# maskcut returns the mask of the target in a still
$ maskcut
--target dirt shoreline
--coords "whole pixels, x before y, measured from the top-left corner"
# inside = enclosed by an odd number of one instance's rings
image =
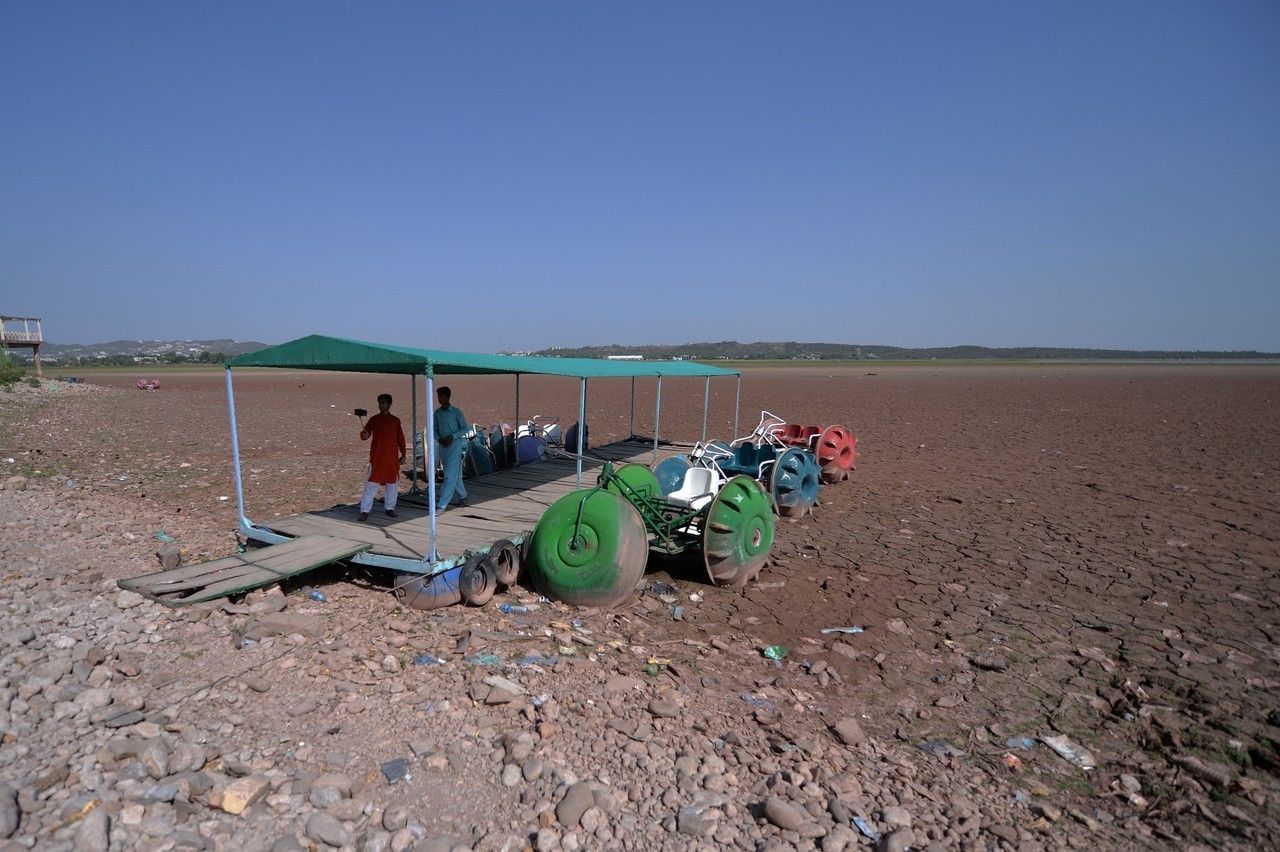
[[[164,373],[160,391],[133,390],[138,373],[93,374],[92,383],[0,391],[0,555],[7,560],[7,736],[0,762],[21,811],[13,842],[38,835],[73,844],[77,825],[47,832],[100,774],[108,834],[129,848],[173,848],[141,827],[154,818],[225,848],[259,831],[271,844],[288,836],[324,844],[304,825],[279,822],[292,804],[340,821],[354,848],[375,848],[389,807],[411,810],[420,847],[446,836],[459,848],[502,848],[503,836],[539,848],[853,847],[873,841],[829,806],[839,802],[895,847],[1112,848],[1179,843],[1190,848],[1259,848],[1280,845],[1275,809],[1280,761],[1280,583],[1280,368],[1250,365],[1040,365],[762,368],[744,372],[738,433],[748,432],[762,408],[804,424],[846,423],[860,439],[861,459],[851,481],[826,488],[814,517],[780,523],[773,562],[744,594],[710,587],[692,562],[651,562],[650,577],[679,587],[685,620],[648,592],[609,614],[548,607],[518,621],[493,609],[401,612],[373,579],[334,572],[316,580],[329,600],[318,607],[289,594],[285,610],[312,610],[324,628],[318,635],[235,648],[266,601],[195,615],[119,599],[113,581],[156,569],[157,531],[177,539],[189,562],[234,552],[235,503],[223,372]],[[408,423],[409,380],[317,372],[234,373],[248,513],[257,520],[353,501],[358,493],[363,451],[352,411],[388,388]],[[76,772],[34,794],[50,758],[37,744],[64,705],[45,695],[103,688],[141,696],[143,720],[173,739],[196,728],[236,763],[268,765],[269,795],[236,817],[212,803],[221,790],[150,803],[126,783],[137,757],[110,755],[112,738],[86,715]],[[591,383],[588,420],[594,441],[652,430],[653,389],[638,388],[633,419],[629,383]],[[511,646],[492,647],[505,669],[467,662],[452,650],[470,630],[507,631],[520,627],[553,634],[526,649],[549,662],[540,673],[514,666]],[[512,379],[450,376],[455,401],[475,423],[514,419]],[[663,384],[662,433],[699,438],[704,383],[670,381]],[[85,645],[105,651],[99,687],[41,686],[32,675]],[[521,416],[576,411],[577,382],[534,377],[521,381]],[[575,785],[590,779],[601,814],[569,825],[550,815]],[[336,809],[312,804],[315,778],[328,769],[365,782]],[[476,684],[500,669],[526,683],[532,696],[486,706]],[[110,640],[76,618],[90,611],[141,616],[139,632]],[[710,434],[731,434],[735,385],[712,381]],[[304,761],[281,738],[328,742],[336,719],[346,759],[335,767],[318,744]],[[1090,750],[1098,767],[1079,770],[1044,741],[1058,735]],[[413,760],[414,780],[393,785],[376,776],[384,762],[403,755]],[[854,719],[866,738],[850,746],[835,726]],[[775,643],[792,650],[780,667],[760,653]],[[423,653],[450,661],[440,668],[404,664]],[[818,629],[856,625],[863,634],[821,634]],[[650,657],[671,660],[656,678],[648,674]],[[67,622],[40,628],[46,610]],[[309,695],[317,708],[291,716]],[[261,694],[248,681],[272,680]]]

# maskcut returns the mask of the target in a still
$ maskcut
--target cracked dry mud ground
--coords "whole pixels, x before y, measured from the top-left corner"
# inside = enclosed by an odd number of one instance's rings
[[[741,434],[764,408],[801,423],[848,425],[861,442],[858,468],[848,482],[826,487],[813,517],[781,521],[771,566],[743,594],[706,586],[696,562],[652,560],[649,575],[703,595],[679,623],[649,594],[589,619],[599,632],[650,649],[679,647],[679,665],[717,685],[686,696],[690,707],[711,708],[729,728],[780,738],[799,749],[764,748],[762,762],[804,759],[858,773],[858,759],[832,749],[827,724],[855,716],[873,743],[862,764],[908,767],[907,780],[881,779],[874,802],[907,804],[916,815],[915,845],[1126,847],[1167,843],[1240,848],[1280,846],[1275,804],[1280,756],[1280,586],[1280,369],[1271,366],[1046,364],[984,367],[933,365],[750,369],[743,376]],[[190,562],[233,550],[234,498],[223,374],[216,371],[166,374],[160,392],[137,392],[127,372],[89,375],[92,386],[9,393],[0,407],[0,452],[31,489],[55,493],[134,538],[97,537],[80,545],[78,566],[104,582],[153,570],[156,528],[178,537]],[[249,515],[258,520],[354,500],[364,467],[353,410],[388,389],[408,425],[408,380],[317,373],[235,372]],[[405,619],[376,587],[341,582],[336,573],[326,587],[335,618],[347,617],[383,645]],[[512,380],[450,376],[455,400],[475,423],[514,419]],[[630,431],[630,386],[599,381],[590,385],[591,436],[597,443]],[[702,383],[668,382],[662,392],[662,434],[693,440],[701,432]],[[520,387],[524,415],[575,411],[577,382],[527,377]],[[743,788],[740,819],[766,828],[741,834],[751,842],[822,843],[771,829]],[[732,430],[733,385],[713,382],[709,434],[727,437]],[[1052,751],[1039,736],[1064,735],[1096,756],[1098,767],[1083,772]],[[437,625],[510,627],[498,612],[455,608],[435,616]],[[229,645],[200,659],[209,674],[243,669]],[[738,697],[744,693],[773,697],[782,718],[762,718]],[[637,388],[636,432],[651,430],[652,389]],[[570,689],[581,667],[549,673],[541,687]],[[280,713],[289,693],[281,685],[253,713]],[[960,799],[982,805],[981,830],[968,831]],[[431,736],[466,736],[475,720],[466,715]],[[644,658],[610,662],[611,672],[643,675]],[[780,668],[759,653],[773,643],[792,649]],[[220,707],[184,708],[215,728]],[[698,848],[698,840],[673,833],[659,845]],[[379,756],[377,731],[350,733]],[[821,634],[821,627],[864,626],[861,635]],[[5,554],[22,552],[8,525]]]

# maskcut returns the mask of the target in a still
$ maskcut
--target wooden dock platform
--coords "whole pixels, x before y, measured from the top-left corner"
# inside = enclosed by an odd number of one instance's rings
[[[505,539],[518,542],[530,534],[546,509],[559,498],[578,488],[575,458],[554,457],[547,460],[467,479],[468,506],[452,506],[436,518],[436,551],[443,562],[461,561],[470,552],[487,551],[498,540]],[[381,556],[422,561],[428,548],[430,516],[426,490],[416,493],[400,493],[396,518],[387,517],[378,501],[365,522],[358,521],[358,505],[352,504],[274,519],[268,524],[259,524],[275,533],[292,537],[322,535],[370,545],[354,559],[358,562]],[[655,455],[652,441],[629,440],[589,449],[591,459],[583,463],[581,488],[593,487],[604,459],[616,465],[632,461],[648,465]],[[689,450],[685,445],[663,444],[658,453]]]

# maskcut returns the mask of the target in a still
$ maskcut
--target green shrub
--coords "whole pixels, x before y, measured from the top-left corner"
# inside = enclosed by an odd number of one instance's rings
[[[12,359],[6,347],[0,346],[0,386],[8,387],[25,376],[25,370]]]

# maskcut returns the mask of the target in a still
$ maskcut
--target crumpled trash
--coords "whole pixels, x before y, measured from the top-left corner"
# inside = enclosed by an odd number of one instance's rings
[[[964,756],[965,752],[957,748],[945,739],[941,738],[920,744],[919,748],[941,759],[949,757],[955,757]]]
[[[679,591],[676,586],[660,581],[653,583],[649,591],[665,603],[670,604],[675,604],[679,599],[678,595]]]
[[[154,534],[155,539],[165,543],[170,543],[176,541],[176,538],[170,536],[163,528]]]
[[[764,656],[775,661],[779,661],[785,658],[789,653],[789,649],[782,645],[772,645],[763,649]]]
[[[422,654],[411,661],[413,665],[444,665],[447,661],[429,654]]]
[[[1034,739],[1024,736],[1022,737],[1015,737],[1008,740],[1006,746],[1010,749],[1017,748],[1021,750],[1030,750],[1034,745]]]
[[[1048,745],[1062,757],[1075,765],[1087,771],[1097,766],[1097,760],[1086,748],[1072,741],[1065,736],[1040,736],[1041,741]]]
[[[771,710],[776,709],[775,705],[771,702],[747,692],[740,692],[740,698],[752,706],[762,709]]]

